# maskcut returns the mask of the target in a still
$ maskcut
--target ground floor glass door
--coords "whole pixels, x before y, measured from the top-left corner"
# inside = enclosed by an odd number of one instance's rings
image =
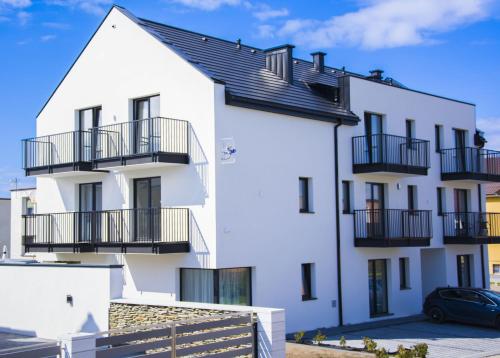
[[[378,259],[376,260],[369,260],[368,263],[369,295],[370,311],[370,316],[374,316],[386,314],[388,313],[388,301],[387,278],[387,260],[383,259]]]

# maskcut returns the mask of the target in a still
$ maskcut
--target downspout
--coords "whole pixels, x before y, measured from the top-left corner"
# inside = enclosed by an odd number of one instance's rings
[[[481,264],[482,284],[482,288],[486,288],[486,276],[485,272],[484,251],[484,245],[480,243],[480,258]],[[481,184],[477,184],[478,192],[478,200],[479,210],[478,210],[481,216],[482,209],[482,195]],[[481,217],[479,218],[481,221]]]
[[[342,290],[341,263],[341,251],[340,218],[340,208],[339,185],[339,174],[338,151],[338,128],[343,124],[340,122],[334,126],[334,145],[335,187],[335,210],[336,232],[336,244],[337,266],[337,279],[338,301],[338,316],[339,326],[343,326],[343,313]]]

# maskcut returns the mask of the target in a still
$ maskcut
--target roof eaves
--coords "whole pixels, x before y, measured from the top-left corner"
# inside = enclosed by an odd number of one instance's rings
[[[259,110],[268,112],[288,115],[298,117],[334,123],[340,123],[352,126],[357,125],[360,120],[354,113],[350,112],[346,114],[325,112],[299,107],[276,103],[231,94],[229,90],[225,90],[225,101],[226,105],[231,105],[251,109]]]

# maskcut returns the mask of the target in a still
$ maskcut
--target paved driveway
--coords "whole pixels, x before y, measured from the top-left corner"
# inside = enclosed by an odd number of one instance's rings
[[[500,356],[500,330],[480,327],[463,325],[451,323],[440,324],[436,324],[426,321],[414,322],[390,325],[385,327],[368,329],[341,334],[336,334],[330,337],[325,343],[338,344],[338,340],[342,334],[347,339],[347,345],[355,347],[363,347],[362,338],[366,336],[375,340],[379,347],[384,347],[391,351],[395,351],[398,345],[409,347],[417,343],[427,343],[429,347],[429,357],[443,357],[464,358]]]
[[[49,340],[39,338],[15,334],[5,333],[0,332],[0,350],[13,348],[25,346],[39,343],[52,342]]]

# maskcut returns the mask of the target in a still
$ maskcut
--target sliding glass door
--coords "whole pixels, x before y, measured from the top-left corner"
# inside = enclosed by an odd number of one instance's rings
[[[102,111],[100,106],[79,111],[80,146],[81,150],[80,155],[81,156],[80,160],[87,161],[97,157],[101,150],[101,143],[98,132],[93,130],[93,129],[102,125]]]
[[[385,212],[384,211],[385,206],[384,201],[384,184],[378,183],[366,183],[365,189],[366,191],[366,205],[367,213],[366,211],[367,219],[367,231],[368,237],[383,237],[385,232],[384,217]]]

